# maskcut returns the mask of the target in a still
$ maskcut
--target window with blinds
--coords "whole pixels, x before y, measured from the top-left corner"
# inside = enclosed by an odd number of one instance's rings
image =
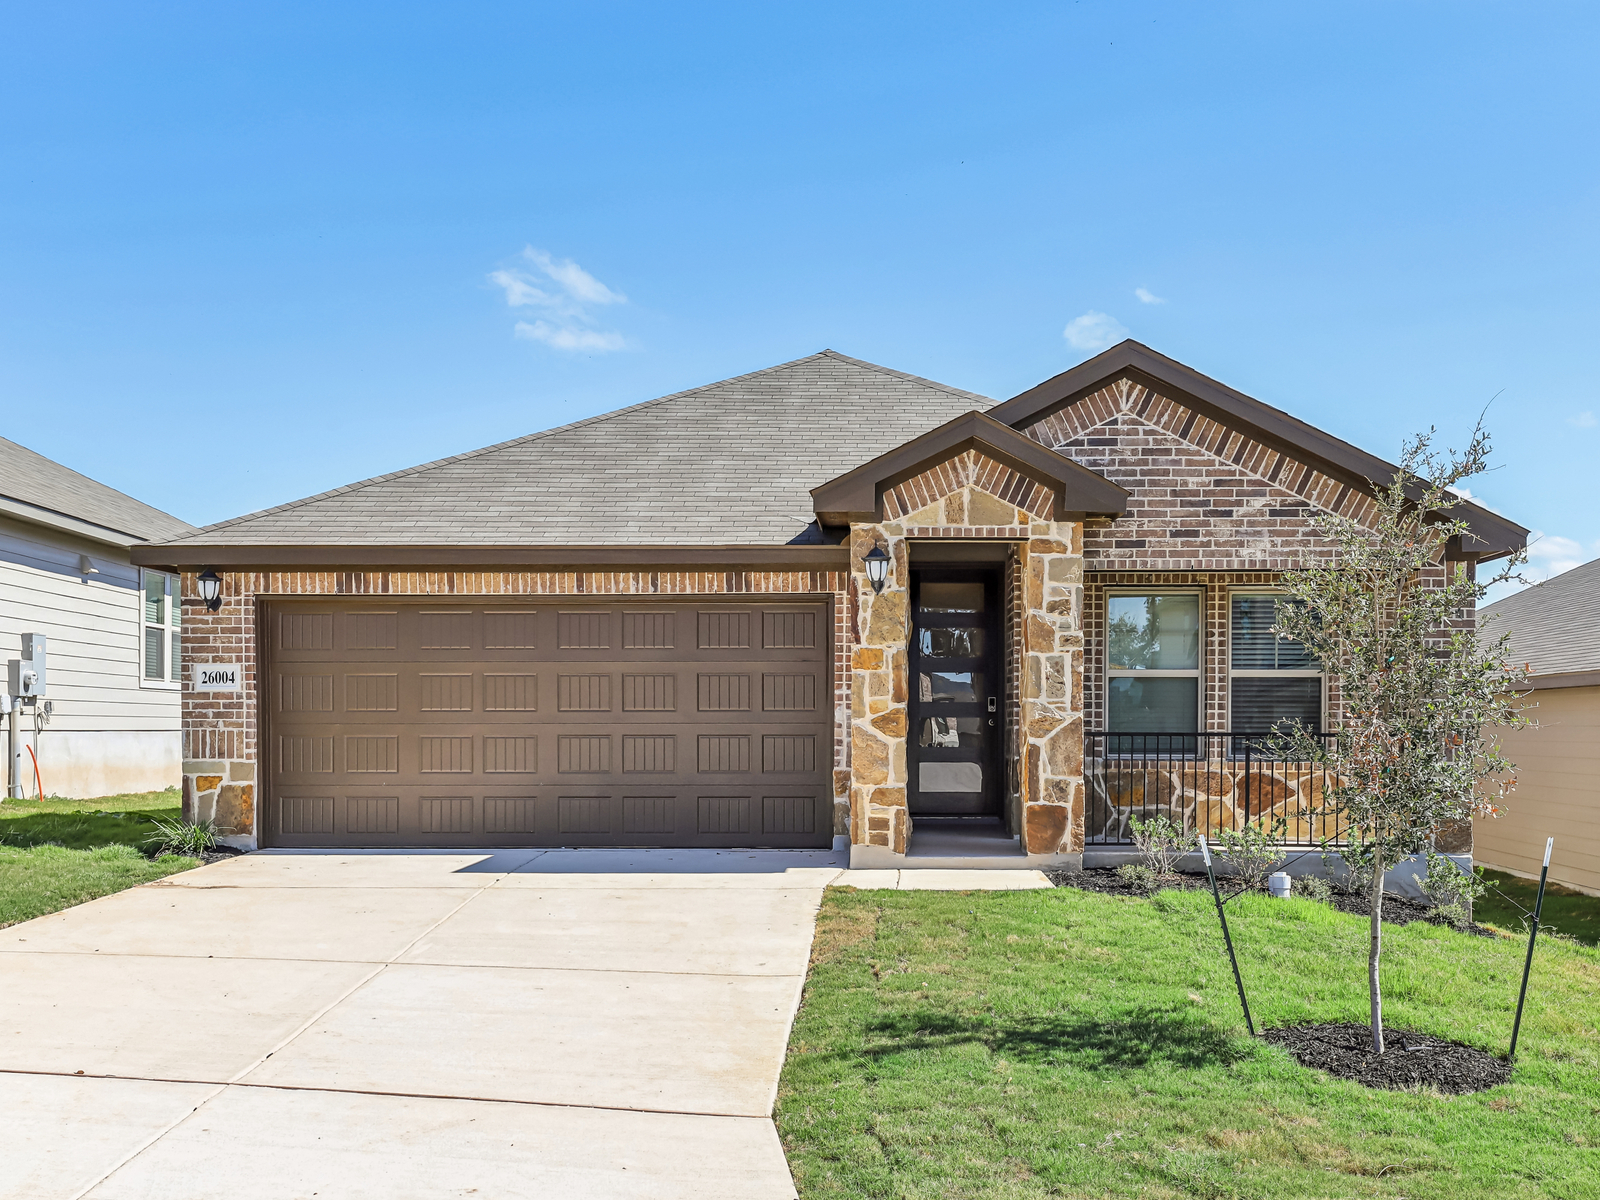
[[[181,596],[178,577],[159,572],[145,570],[142,574],[142,683],[154,686],[178,686],[181,682]]]
[[[1301,642],[1277,637],[1272,631],[1279,604],[1289,602],[1274,594],[1233,594],[1230,599],[1230,729],[1236,733],[1268,733],[1291,721],[1319,733],[1323,725],[1324,681],[1320,666]]]

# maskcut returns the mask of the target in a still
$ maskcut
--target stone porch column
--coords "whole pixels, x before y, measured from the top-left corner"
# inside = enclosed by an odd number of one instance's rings
[[[911,831],[906,802],[907,768],[907,647],[909,632],[908,556],[902,525],[854,525],[851,534],[851,593],[858,616],[854,640],[850,743],[850,843],[881,846],[904,855]],[[862,560],[875,546],[881,546],[890,557],[889,577],[881,593],[874,593]]]

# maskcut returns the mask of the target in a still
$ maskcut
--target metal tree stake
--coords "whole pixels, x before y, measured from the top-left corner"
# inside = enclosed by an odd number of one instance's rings
[[[1517,1044],[1538,930],[1549,867],[1553,849],[1553,837],[1548,837],[1545,851],[1522,980],[1510,1044],[1509,1061],[1515,1062]]]
[[[1247,1026],[1251,1037],[1256,1036],[1243,985],[1242,979],[1214,872],[1208,842],[1204,835],[1199,835],[1199,844],[1216,906]]]

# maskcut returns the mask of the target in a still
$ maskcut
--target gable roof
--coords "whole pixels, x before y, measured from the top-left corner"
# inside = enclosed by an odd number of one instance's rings
[[[976,410],[967,412],[812,490],[813,506],[823,524],[882,520],[884,491],[972,448],[1049,489],[1054,495],[1054,520],[1087,514],[1116,516],[1126,511],[1128,492],[1120,486]]]
[[[1129,338],[1090,359],[990,409],[989,417],[1018,429],[1030,425],[1121,378],[1129,378],[1369,495],[1374,482],[1387,483],[1399,468],[1271,406],[1204,375]],[[1526,545],[1528,530],[1476,504],[1464,501],[1450,509],[1450,516],[1469,522],[1475,538],[1461,549],[1465,556],[1486,560],[1504,556]]]
[[[631,548],[632,562],[641,547],[781,546],[806,539],[813,522],[809,488],[860,463],[863,447],[902,441],[993,399],[825,350],[801,359],[355,484],[221,523],[165,544],[163,562],[239,562],[297,548],[402,547]],[[222,546],[239,553],[210,554]]]
[[[1510,660],[1517,665],[1528,663],[1536,673],[1533,686],[1540,686],[1538,676],[1600,671],[1600,559],[1579,566],[1485,607],[1479,613],[1480,625],[1491,638],[1509,632]],[[1600,675],[1588,682],[1600,684]]]
[[[17,443],[0,436],[0,513],[108,544],[127,546],[139,541],[180,537],[196,532],[196,527],[60,464]]]

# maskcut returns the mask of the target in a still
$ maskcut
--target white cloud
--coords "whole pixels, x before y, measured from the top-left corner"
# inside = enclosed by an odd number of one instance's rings
[[[1593,556],[1577,540],[1557,535],[1548,535],[1535,530],[1530,536],[1528,550],[1528,563],[1522,572],[1531,582],[1537,582],[1565,572],[1583,564]]]
[[[1543,581],[1582,565],[1600,555],[1600,540],[1586,547],[1576,539],[1534,531],[1529,535],[1528,562],[1518,571],[1526,583],[1508,582],[1491,587],[1483,602],[1487,605],[1523,590],[1525,586]]]
[[[608,288],[573,261],[554,262],[546,252],[527,247],[523,252],[523,256],[538,267],[546,276],[560,284],[569,294],[583,302],[601,304],[626,303],[625,296]]]
[[[538,341],[557,349],[575,351],[609,351],[625,349],[627,340],[617,331],[600,329],[590,307],[627,303],[626,296],[606,286],[572,260],[555,260],[547,252],[528,246],[520,256],[532,269],[518,266],[491,271],[489,280],[504,290],[507,305],[513,308],[533,307],[544,311],[542,316],[532,321],[517,321],[514,330],[516,337]]]
[[[1143,304],[1163,304],[1167,302],[1164,298],[1157,296],[1143,287],[1138,287],[1133,290],[1135,295]]]
[[[1592,411],[1584,411],[1574,416],[1567,418],[1567,423],[1578,428],[1594,428],[1600,423]]]
[[[551,324],[543,320],[537,320],[531,323],[520,321],[516,323],[514,332],[516,337],[539,341],[558,349],[569,350],[607,351],[624,349],[626,344],[622,335],[614,331],[606,331]]]
[[[1091,310],[1069,321],[1063,332],[1063,336],[1073,348],[1087,350],[1102,350],[1129,336],[1129,331],[1114,318],[1104,313]]]

